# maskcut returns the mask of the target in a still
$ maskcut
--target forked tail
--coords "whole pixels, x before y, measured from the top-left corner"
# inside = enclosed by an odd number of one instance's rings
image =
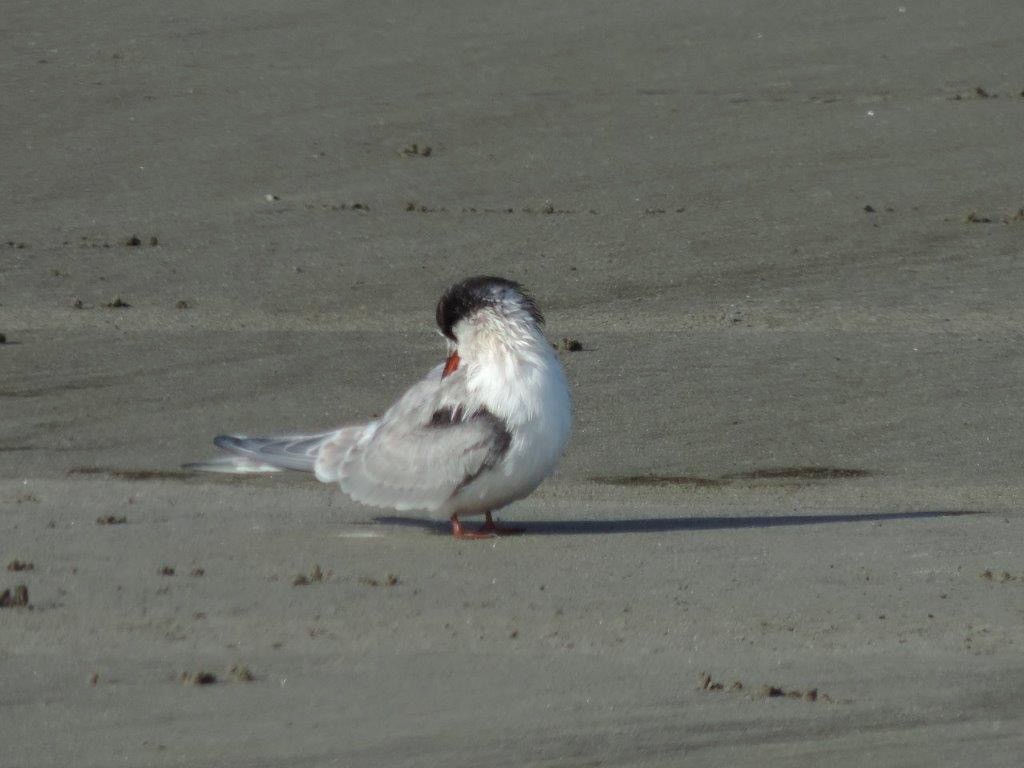
[[[319,449],[324,442],[337,433],[333,431],[321,434],[268,437],[250,437],[230,435],[219,435],[213,440],[216,446],[232,454],[201,462],[186,464],[183,468],[192,470],[238,474],[275,472],[287,469],[299,471],[313,472]]]

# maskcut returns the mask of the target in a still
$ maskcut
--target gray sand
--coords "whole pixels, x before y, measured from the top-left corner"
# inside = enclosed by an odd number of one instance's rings
[[[0,571],[0,591],[26,584],[32,607],[0,608],[0,766],[170,766],[1019,765],[1024,745],[1024,531],[1021,426],[1024,76],[1019,69],[1024,7],[1016,0],[917,3],[742,3],[563,4],[215,3],[5,4],[1,53],[0,194],[0,557],[34,563],[32,571]],[[375,414],[444,353],[432,327],[432,304],[448,282],[484,271],[527,283],[548,314],[550,338],[577,337],[586,350],[562,354],[575,392],[577,430],[561,470],[534,495],[499,515],[528,528],[520,538],[458,543],[429,521],[366,508],[304,476],[224,479],[179,473],[180,463],[209,456],[213,434],[323,428]],[[182,673],[214,672],[214,685],[183,684]]]

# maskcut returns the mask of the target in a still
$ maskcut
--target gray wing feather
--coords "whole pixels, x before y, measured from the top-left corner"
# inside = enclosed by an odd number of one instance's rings
[[[248,459],[277,468],[312,472],[321,445],[336,433],[332,432],[312,435],[298,435],[271,437],[249,437],[230,435],[220,435],[213,440],[217,447]]]
[[[289,469],[314,472],[324,482],[336,481],[353,499],[374,506],[435,511],[487,469],[496,465],[509,447],[511,437],[504,422],[483,409],[467,414],[460,405],[468,401],[460,371],[442,380],[440,365],[414,386],[378,420],[363,426],[348,427],[320,434],[271,437],[219,436],[213,442],[233,456],[192,466],[199,470],[244,472]]]
[[[393,507],[399,510],[421,509],[433,512],[444,505],[458,490],[500,459],[509,444],[509,434],[503,422],[484,410],[467,415],[447,403],[466,402],[458,373],[442,381],[440,365],[413,387],[378,421],[367,425],[359,436],[338,459],[334,474],[342,489],[358,501],[375,506]]]
[[[357,500],[371,505],[393,507],[400,510],[417,509],[435,511],[450,499],[452,495],[500,458],[502,444],[507,446],[508,434],[489,419],[476,417],[446,426],[429,426],[407,427],[395,424],[379,426],[371,435],[355,444],[346,454],[338,470],[338,480],[343,490]]]

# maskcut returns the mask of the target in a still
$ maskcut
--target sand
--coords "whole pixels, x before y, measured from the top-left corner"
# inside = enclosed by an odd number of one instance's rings
[[[4,99],[0,128],[0,568],[0,592],[26,585],[29,606],[0,607],[0,766],[761,766],[1019,766],[1024,743],[1024,533],[1021,420],[1024,78],[1019,71],[1020,2],[709,4],[358,4],[228,3],[6,4],[0,62]],[[374,415],[444,353],[432,326],[434,301],[451,281],[479,272],[508,275],[530,286],[548,316],[551,339],[578,338],[584,350],[561,353],[573,387],[577,427],[562,468],[534,495],[499,514],[528,529],[523,537],[459,543],[430,521],[363,507],[302,475],[228,479],[180,472],[181,463],[209,456],[214,433],[317,429]]]

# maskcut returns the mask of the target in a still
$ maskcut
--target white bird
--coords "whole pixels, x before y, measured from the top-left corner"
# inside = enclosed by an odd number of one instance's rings
[[[442,295],[436,310],[437,325],[447,340],[448,358],[412,387],[378,419],[362,425],[344,427],[319,434],[270,437],[218,436],[214,444],[234,455],[185,466],[210,472],[267,472],[285,469],[313,472],[321,482],[337,482],[343,492],[360,503],[402,511],[421,510],[450,519],[455,538],[476,539],[520,531],[497,525],[491,517],[494,511],[528,495],[553,471],[567,444],[571,429],[571,400],[562,365],[542,330],[544,319],[532,298],[515,281],[480,275],[453,285]],[[460,517],[485,514],[485,524],[478,530],[464,529]]]

